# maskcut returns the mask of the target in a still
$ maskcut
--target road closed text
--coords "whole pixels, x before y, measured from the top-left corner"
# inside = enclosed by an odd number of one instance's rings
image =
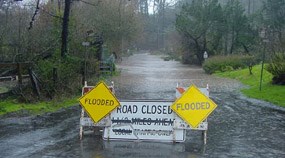
[[[188,110],[205,110],[210,108],[210,103],[208,102],[193,102],[191,103],[187,103],[183,104],[179,103],[176,104],[176,110],[183,110],[181,111]]]
[[[110,106],[113,106],[114,105],[114,101],[113,100],[103,99],[92,99],[86,98],[85,100],[85,104],[94,105]]]

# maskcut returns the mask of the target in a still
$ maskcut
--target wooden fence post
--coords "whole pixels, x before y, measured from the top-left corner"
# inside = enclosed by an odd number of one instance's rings
[[[18,78],[18,82],[21,86],[22,82],[22,67],[21,63],[17,63],[17,68]]]

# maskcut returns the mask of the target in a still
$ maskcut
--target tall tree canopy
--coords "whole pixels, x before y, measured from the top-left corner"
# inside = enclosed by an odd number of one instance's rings
[[[267,38],[269,38],[270,45],[271,51],[276,52],[280,52],[285,51],[285,17],[285,0],[268,0],[264,2],[263,9],[263,22],[262,20],[263,25],[267,30]]]
[[[203,54],[206,50],[210,55],[219,54],[231,54],[235,51],[236,52],[249,52],[249,46],[252,44],[254,35],[255,32],[250,28],[250,24],[248,19],[244,13],[244,9],[238,0],[233,0],[229,1],[225,5],[221,5],[218,0],[194,0],[190,3],[184,3],[180,12],[177,16],[176,23],[176,28],[180,34],[184,37],[184,42],[186,49],[186,54],[195,54],[201,65],[203,58]]]
[[[184,37],[186,46],[188,50],[193,50],[201,65],[203,59],[203,55],[204,51],[209,51],[207,45],[209,42],[216,47],[214,42],[209,40],[220,36],[218,31],[223,21],[222,9],[217,0],[210,1],[206,0],[202,0],[200,1],[193,1],[191,4],[187,3],[182,6],[181,12],[177,15],[176,24],[176,28],[180,34]]]

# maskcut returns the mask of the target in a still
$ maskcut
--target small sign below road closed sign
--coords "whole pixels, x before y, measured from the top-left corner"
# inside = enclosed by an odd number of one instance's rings
[[[120,105],[119,101],[117,99],[109,89],[104,82],[99,82],[94,88],[79,99],[80,104],[81,104],[84,109],[88,114],[91,119],[96,123],[98,122],[113,110]]]
[[[192,85],[187,91],[183,93],[181,97],[176,100],[172,105],[171,107],[173,111],[177,114],[186,122],[193,128],[197,128],[198,125],[209,116],[212,112],[217,106],[212,100],[205,95],[194,85]]]

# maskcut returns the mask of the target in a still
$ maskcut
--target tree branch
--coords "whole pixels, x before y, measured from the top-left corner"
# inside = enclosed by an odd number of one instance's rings
[[[100,2],[101,4],[101,0],[98,0],[97,4],[95,4],[82,0],[78,0],[76,1],[80,1],[86,4],[93,6],[98,6],[99,4]]]
[[[42,8],[41,9],[42,11],[50,16],[53,16],[51,17],[62,19],[63,17],[55,15],[47,11]]]
[[[34,21],[35,21],[35,17],[38,13],[40,8],[39,7],[40,0],[37,0],[36,9],[32,18],[31,23],[30,21],[30,25],[28,29],[28,30],[32,29]]]

